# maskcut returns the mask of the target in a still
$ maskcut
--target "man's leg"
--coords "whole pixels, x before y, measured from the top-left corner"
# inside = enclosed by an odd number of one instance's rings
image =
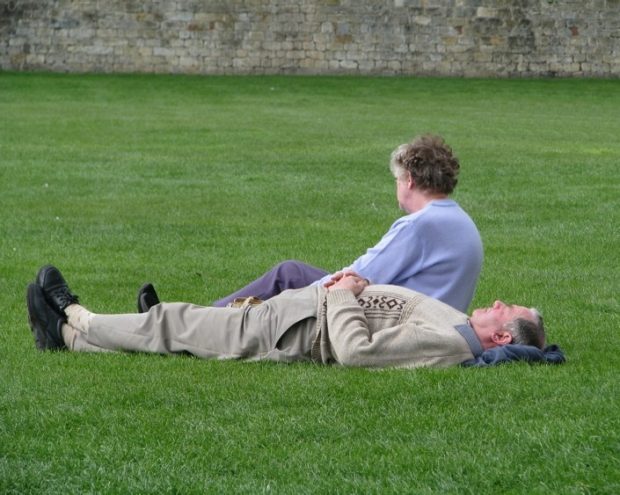
[[[71,351],[80,352],[115,352],[112,350],[103,348],[89,343],[86,338],[86,334],[85,334],[68,324],[63,324],[62,329],[62,335],[66,348]]]
[[[234,293],[228,296],[214,302],[212,306],[219,307],[223,307],[237,298],[254,296],[263,300],[267,300],[287,289],[297,289],[305,287],[328,274],[328,272],[316,267],[294,260],[289,260],[280,263],[262,276]]]
[[[164,354],[187,353],[206,359],[212,358],[225,359],[263,359],[274,349],[278,332],[276,327],[278,319],[271,314],[264,311],[247,311],[243,309],[203,307],[185,303],[163,303],[153,307],[146,313],[133,314],[103,315],[91,313],[79,305],[69,306],[66,311],[68,318],[68,326],[78,331],[80,335],[71,337],[63,330],[63,337],[71,350],[93,351],[97,349],[144,352]]]

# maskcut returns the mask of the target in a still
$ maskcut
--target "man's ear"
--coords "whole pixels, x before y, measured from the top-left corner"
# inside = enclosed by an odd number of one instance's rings
[[[491,341],[498,346],[506,345],[512,343],[512,335],[509,331],[503,330],[496,330],[491,336]]]

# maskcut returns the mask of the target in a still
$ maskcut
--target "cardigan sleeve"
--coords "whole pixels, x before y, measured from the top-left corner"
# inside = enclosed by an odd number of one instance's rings
[[[371,330],[364,311],[359,305],[355,296],[349,290],[331,290],[327,295],[327,326],[332,353],[337,362],[346,366],[373,367],[410,367],[433,366],[438,367],[455,365],[473,357],[464,339],[454,330],[450,330],[450,337],[429,327],[418,326],[411,321],[403,322]]]

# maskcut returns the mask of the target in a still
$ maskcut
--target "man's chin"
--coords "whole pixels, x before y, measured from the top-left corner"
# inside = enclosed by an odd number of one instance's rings
[[[476,309],[471,313],[471,317],[475,317],[485,311],[481,309]]]

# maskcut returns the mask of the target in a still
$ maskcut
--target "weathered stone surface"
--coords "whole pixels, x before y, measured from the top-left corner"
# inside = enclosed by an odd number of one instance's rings
[[[574,77],[620,77],[620,0],[442,0],[209,0],[105,0],[0,0],[0,70],[21,70],[233,74],[325,73],[521,77],[553,76]]]

